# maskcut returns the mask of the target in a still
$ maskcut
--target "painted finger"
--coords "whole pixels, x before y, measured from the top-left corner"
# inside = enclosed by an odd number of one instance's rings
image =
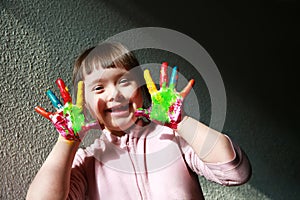
[[[67,87],[66,86],[63,80],[59,78],[59,79],[56,80],[56,83],[60,91],[61,97],[63,98],[64,102],[65,105],[68,102],[72,102],[72,99]]]
[[[100,129],[100,130],[102,129],[99,123],[97,122],[91,122],[93,123],[89,123],[83,126],[82,127],[81,131],[78,133],[79,137],[79,138],[83,139],[85,137],[89,130],[96,129]]]
[[[148,69],[147,68],[144,72],[144,76],[146,83],[148,89],[150,94],[151,95],[157,92],[157,89],[155,85]]]
[[[161,66],[160,73],[160,88],[165,87],[167,83],[168,79],[168,78],[167,72],[168,64],[167,62],[163,62]]]
[[[55,108],[59,109],[63,108],[63,107],[60,101],[59,100],[51,90],[47,90],[47,91],[46,93],[52,103]]]
[[[83,81],[79,81],[78,84],[77,95],[76,102],[76,106],[81,110],[83,109],[84,95],[84,91],[83,93],[84,89],[84,85]]]
[[[186,86],[180,93],[180,95],[184,98],[189,94],[193,86],[195,81],[193,80],[195,79],[191,79]]]
[[[88,123],[82,127],[82,130],[86,130],[85,131],[93,129],[100,129],[101,127],[99,123],[97,122],[91,122],[89,123]]]
[[[172,71],[172,74],[170,79],[169,86],[171,88],[175,88],[176,87],[177,79],[178,79],[177,66],[175,66]]]
[[[48,112],[44,109],[42,107],[36,106],[35,109],[35,111],[47,119],[51,121],[50,115],[51,115],[54,113]]]
[[[150,119],[150,111],[148,109],[144,109],[140,108],[142,109],[137,109],[134,114],[136,118],[137,117],[145,117],[146,119]]]

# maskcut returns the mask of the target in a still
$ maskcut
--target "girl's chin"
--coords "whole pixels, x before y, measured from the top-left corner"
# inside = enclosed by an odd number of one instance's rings
[[[123,118],[119,118],[119,117],[115,119],[113,118],[111,119],[111,123],[109,125],[105,126],[108,130],[113,131],[125,131],[130,128],[134,123],[135,125],[135,122],[137,118],[134,116],[130,116]]]

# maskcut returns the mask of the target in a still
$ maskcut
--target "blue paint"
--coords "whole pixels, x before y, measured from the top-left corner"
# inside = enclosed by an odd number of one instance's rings
[[[63,108],[63,107],[60,101],[59,100],[51,90],[47,90],[47,91],[46,93],[49,98],[50,99],[52,103],[55,108],[59,109]]]

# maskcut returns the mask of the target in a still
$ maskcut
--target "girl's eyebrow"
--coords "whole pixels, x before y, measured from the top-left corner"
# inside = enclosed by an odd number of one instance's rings
[[[92,82],[87,84],[88,86],[92,86],[97,83],[101,82],[103,80],[101,76],[99,79],[96,79],[92,81]]]

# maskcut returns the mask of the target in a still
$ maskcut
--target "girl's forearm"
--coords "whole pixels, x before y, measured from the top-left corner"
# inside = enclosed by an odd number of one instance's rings
[[[73,141],[68,141],[60,137],[57,142],[39,171],[30,186],[27,195],[27,199],[65,199],[67,195],[69,190],[71,169],[73,160],[80,143]]]
[[[181,137],[183,137],[187,143],[191,146],[199,157],[201,159],[205,162],[210,163],[220,163],[229,161],[233,159],[235,155],[231,142],[226,136],[221,133],[190,117],[185,116],[181,122],[179,123],[177,131]]]

